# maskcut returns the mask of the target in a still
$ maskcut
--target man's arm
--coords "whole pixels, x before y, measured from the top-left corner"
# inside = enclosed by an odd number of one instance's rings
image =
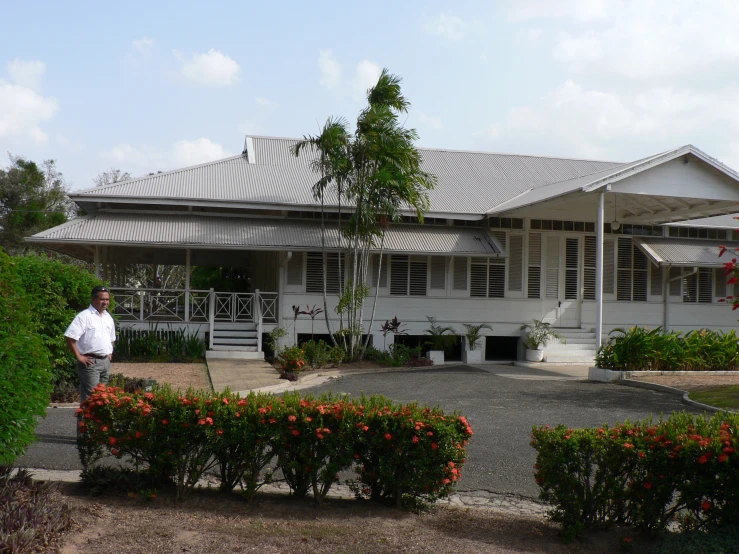
[[[88,366],[92,364],[95,360],[91,357],[83,356],[79,351],[77,344],[77,340],[73,339],[70,337],[65,337],[68,346],[74,355],[77,361]]]

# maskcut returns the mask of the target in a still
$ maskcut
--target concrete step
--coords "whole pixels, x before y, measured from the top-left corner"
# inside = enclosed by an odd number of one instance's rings
[[[212,342],[214,346],[217,345],[223,345],[246,346],[257,346],[258,342],[256,338],[235,338],[231,337],[225,338],[220,338],[214,337]]]
[[[566,337],[566,343],[563,343],[556,339],[549,342],[549,344],[568,344],[566,345],[575,344],[586,344],[595,345],[595,338],[585,337]]]
[[[256,351],[256,347],[254,350],[216,350],[214,346],[214,349],[206,351],[206,360],[223,359],[232,359],[255,360],[264,360],[264,352]]]
[[[569,363],[574,363],[593,364],[595,360],[596,350],[577,350],[579,351],[565,352],[547,352],[545,355],[545,362],[551,362],[560,363],[564,362]]]
[[[544,348],[547,353],[554,352],[587,351],[591,350],[594,351],[596,350],[594,342],[586,343],[582,344],[572,343],[568,342],[567,344],[557,343],[551,343]]]
[[[256,337],[257,335],[256,330],[252,331],[248,330],[247,331],[237,330],[228,330],[214,329],[213,334],[214,337]]]
[[[573,329],[552,329],[563,336],[568,337],[566,338],[572,337],[591,338],[595,339],[595,333],[590,331]]]
[[[246,331],[255,331],[257,327],[256,323],[252,322],[237,322],[215,321],[214,324],[214,330],[223,330]]]
[[[214,344],[211,350],[206,351],[206,353],[210,351],[225,351],[248,352],[256,352],[257,350],[256,344],[252,346],[242,345],[218,345]]]

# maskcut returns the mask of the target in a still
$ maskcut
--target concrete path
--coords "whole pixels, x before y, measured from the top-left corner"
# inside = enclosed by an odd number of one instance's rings
[[[214,359],[207,361],[211,382],[215,391],[220,392],[228,388],[233,392],[248,392],[249,390],[275,386],[288,382],[280,379],[280,374],[273,366],[262,360]]]

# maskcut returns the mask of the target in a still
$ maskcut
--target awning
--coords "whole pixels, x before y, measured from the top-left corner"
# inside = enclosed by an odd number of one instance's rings
[[[730,252],[720,258],[719,254],[721,245],[725,246],[730,250],[739,248],[739,243],[733,242],[665,238],[634,238],[635,243],[655,264],[665,266],[690,267],[720,267],[731,259]]]
[[[321,249],[321,224],[319,220],[306,220],[206,214],[146,212],[99,211],[29,237],[27,241],[83,259],[92,259],[91,246],[158,247],[229,250],[289,250],[304,251]],[[481,227],[397,224],[390,227],[384,240],[384,251],[393,254],[417,254],[483,256],[499,257],[506,255],[500,244]],[[335,222],[329,220],[326,224],[325,243],[328,250],[340,249],[339,233]]]

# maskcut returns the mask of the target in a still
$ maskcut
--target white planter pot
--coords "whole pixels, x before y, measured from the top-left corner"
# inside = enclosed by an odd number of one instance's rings
[[[465,350],[463,353],[463,363],[482,363],[482,350]]]
[[[526,361],[539,362],[543,360],[544,353],[543,349],[532,350],[527,348],[525,353]]]
[[[434,365],[444,364],[444,351],[427,351],[427,359],[431,360]]]

